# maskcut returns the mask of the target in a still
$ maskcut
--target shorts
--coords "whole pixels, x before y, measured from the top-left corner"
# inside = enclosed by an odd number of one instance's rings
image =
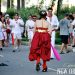
[[[31,40],[33,39],[33,31],[29,31],[28,34],[28,39]]]
[[[3,34],[4,40],[7,40],[7,35],[6,31],[3,31]]]
[[[21,34],[22,33],[12,33],[12,34],[15,40],[16,39],[22,39]]]
[[[68,44],[68,37],[70,36],[66,35],[60,35],[62,43],[67,44]]]
[[[0,40],[3,40],[4,39],[3,34],[4,33],[0,32]]]

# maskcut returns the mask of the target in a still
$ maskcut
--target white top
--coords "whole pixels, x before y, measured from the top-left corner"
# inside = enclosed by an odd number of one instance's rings
[[[72,23],[71,24],[71,25],[75,25],[75,18]]]
[[[9,26],[7,23],[7,29],[8,29],[12,30],[11,29],[10,25],[12,25],[12,19],[9,19],[9,23],[10,21]]]
[[[50,19],[47,15],[47,20],[51,25],[51,26],[55,27],[53,26],[57,26],[56,29],[57,29],[59,25],[58,19],[56,15],[52,15],[52,17]]]
[[[2,32],[2,23],[0,21],[0,32]]]
[[[14,18],[12,21],[12,24],[9,26],[12,26],[12,33],[21,33],[22,32],[21,27],[22,26],[24,26],[24,23],[22,19],[18,19],[17,22]]]
[[[5,32],[6,30],[6,26],[4,22],[3,24],[0,20],[0,27],[2,28],[2,32]],[[3,26],[5,27],[2,27]]]
[[[35,22],[32,20],[27,20],[26,23],[26,30],[29,31],[34,29]]]

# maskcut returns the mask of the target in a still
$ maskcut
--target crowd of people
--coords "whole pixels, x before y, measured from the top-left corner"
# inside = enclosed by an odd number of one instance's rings
[[[42,59],[43,63],[42,68],[43,66],[43,72],[47,72],[47,66],[46,62],[50,60],[50,59],[54,59],[55,57],[53,51],[51,47],[51,44],[54,48],[55,46],[55,34],[59,29],[60,33],[60,37],[62,42],[61,47],[60,54],[64,54],[64,51],[66,51],[66,53],[70,52],[67,48],[69,44],[73,47],[75,47],[75,13],[71,14],[66,14],[65,12],[64,18],[59,21],[56,15],[53,14],[53,10],[54,9],[50,8],[49,7],[47,11],[44,10],[40,11],[39,16],[40,14],[40,18],[37,17],[37,15],[30,15],[28,18],[28,19],[25,24],[25,36],[26,34],[28,35],[29,43],[30,52],[29,53],[29,60],[32,61],[36,60],[36,71],[39,71],[40,69],[40,59]],[[20,17],[18,13],[15,13],[14,17],[12,18],[14,19],[10,19],[10,16],[8,14],[4,15],[4,14],[0,12],[0,49],[2,52],[2,47],[5,46],[7,46],[8,47],[10,42],[9,39],[11,39],[13,47],[13,52],[16,52],[14,51],[19,50],[21,43],[22,35],[21,35],[23,32],[24,26],[24,22],[21,17]]]
[[[21,27],[24,27],[24,23],[22,19],[20,17],[18,13],[15,13],[15,14],[12,20],[8,14],[6,14],[6,15],[1,12],[0,13],[0,49],[2,52],[3,48],[1,47],[5,46],[8,47],[10,43],[10,39],[12,42],[13,48],[13,52],[14,52],[20,47],[21,43],[21,39],[22,39],[21,35],[23,32],[23,28]]]

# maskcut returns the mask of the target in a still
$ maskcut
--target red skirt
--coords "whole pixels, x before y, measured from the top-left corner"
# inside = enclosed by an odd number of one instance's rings
[[[46,32],[44,33],[35,32],[34,36],[32,40],[30,51],[29,56],[29,60],[32,61],[37,60],[37,58],[39,55],[41,59],[47,61],[51,60],[50,59],[51,53],[51,43],[50,45],[51,39],[49,38],[51,38],[49,33]]]

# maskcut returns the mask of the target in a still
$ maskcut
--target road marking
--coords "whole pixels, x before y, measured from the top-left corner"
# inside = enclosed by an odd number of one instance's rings
[[[58,70],[51,68],[47,68],[50,70],[56,71]]]

